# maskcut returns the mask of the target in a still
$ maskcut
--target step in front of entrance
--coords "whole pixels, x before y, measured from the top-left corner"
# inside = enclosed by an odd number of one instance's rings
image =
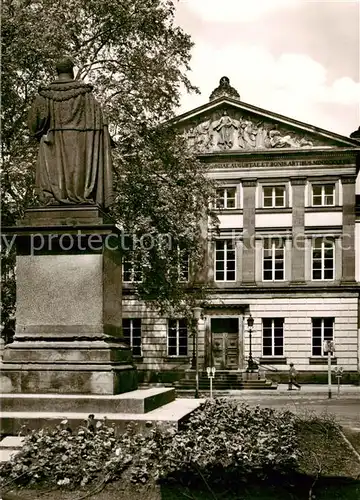
[[[277,385],[268,380],[264,379],[256,380],[232,380],[234,381],[226,380],[219,380],[213,379],[213,389],[222,391],[233,390],[256,390],[273,389],[277,389]],[[174,384],[174,385],[178,395],[180,390],[195,390],[195,380],[183,379]],[[201,377],[199,380],[199,390],[210,391],[210,382],[208,378]]]
[[[216,370],[216,372],[214,380],[235,380],[240,381],[244,379],[244,374],[242,371],[232,370]],[[195,380],[196,376],[196,369],[185,370],[184,374],[183,379],[191,380]],[[206,371],[201,371],[200,377],[208,379]]]

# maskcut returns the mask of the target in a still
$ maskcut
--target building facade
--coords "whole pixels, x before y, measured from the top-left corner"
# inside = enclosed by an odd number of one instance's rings
[[[309,376],[325,372],[327,361],[323,346],[325,340],[333,340],[336,346],[331,363],[343,367],[344,371],[355,375],[359,372],[360,344],[360,217],[356,205],[356,180],[359,170],[360,142],[358,138],[347,138],[244,103],[224,76],[205,105],[177,117],[173,125],[183,132],[201,160],[209,164],[209,175],[218,182],[215,205],[220,223],[217,234],[208,231],[206,278],[209,289],[209,305],[203,310],[199,325],[198,353],[202,370],[211,365],[222,370],[246,370],[249,353],[249,335],[247,321],[250,314],[254,320],[252,335],[252,356],[268,374],[287,372],[289,363],[293,362],[300,372]],[[185,320],[160,317],[135,300],[131,292],[132,273],[125,266],[123,292],[123,328],[133,347],[134,360],[145,380],[174,380],[193,366],[195,341],[189,334]]]

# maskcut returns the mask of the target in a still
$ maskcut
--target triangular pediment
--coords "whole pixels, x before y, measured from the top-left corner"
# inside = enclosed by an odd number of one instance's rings
[[[190,146],[200,153],[242,152],[274,150],[299,149],[322,149],[351,147],[358,148],[360,144],[357,140],[345,137],[251,105],[244,103],[238,99],[232,99],[228,97],[221,97],[207,104],[177,117],[172,123],[184,134]]]

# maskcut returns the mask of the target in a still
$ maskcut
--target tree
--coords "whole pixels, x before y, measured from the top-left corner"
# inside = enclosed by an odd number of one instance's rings
[[[138,238],[148,233],[154,243],[152,248],[135,248],[132,257],[142,263],[142,282],[137,285],[137,295],[163,312],[176,309],[188,310],[203,294],[203,287],[198,284],[198,270],[203,258],[204,246],[201,237],[201,226],[212,215],[207,205],[213,187],[206,175],[206,168],[187,147],[186,143],[169,124],[180,99],[180,90],[197,91],[187,78],[192,44],[190,37],[174,24],[175,5],[168,0],[24,0],[4,0],[2,5],[3,125],[3,165],[2,174],[3,225],[14,224],[22,215],[25,208],[37,203],[33,190],[33,177],[38,147],[30,140],[26,126],[27,112],[39,85],[54,78],[54,61],[61,55],[68,55],[75,60],[76,77],[91,82],[108,115],[110,130],[116,144],[114,159],[116,199],[112,211],[126,232]],[[193,268],[191,291],[178,281],[179,249],[190,256]],[[160,235],[166,234],[172,243],[171,248]],[[7,257],[6,268],[13,262],[11,255]]]

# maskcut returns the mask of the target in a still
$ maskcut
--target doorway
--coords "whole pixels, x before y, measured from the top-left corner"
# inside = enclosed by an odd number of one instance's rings
[[[211,319],[211,354],[213,365],[220,370],[229,370],[238,368],[239,352],[239,317],[216,317]]]

